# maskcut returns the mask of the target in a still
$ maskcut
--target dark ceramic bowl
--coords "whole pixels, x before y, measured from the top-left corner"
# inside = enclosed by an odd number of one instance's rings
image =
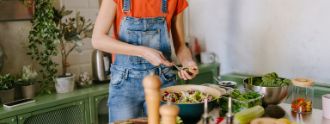
[[[202,115],[204,111],[204,104],[202,103],[184,103],[182,104],[176,104],[179,108],[179,115],[182,119],[184,123],[190,124],[191,123],[195,123],[199,120],[200,120]],[[220,90],[213,88],[205,86],[199,85],[175,85],[177,86],[173,86],[161,89],[161,91],[162,93],[166,91],[173,92],[178,92],[192,90],[198,90],[204,93],[206,93],[216,97],[219,98],[223,95],[224,95],[226,91],[224,89]],[[209,101],[208,104],[208,109],[210,110],[217,104],[216,99],[212,101]],[[164,103],[166,102],[161,102]]]

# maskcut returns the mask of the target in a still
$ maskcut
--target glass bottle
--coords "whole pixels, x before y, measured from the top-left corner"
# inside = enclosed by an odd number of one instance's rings
[[[292,80],[293,86],[292,91],[292,95],[291,110],[294,112],[298,112],[302,114],[311,112],[312,110],[312,102],[314,95],[314,91],[313,86],[314,82],[312,80],[308,79],[301,78],[297,78]]]
[[[210,118],[208,114],[208,99],[204,99],[204,112],[202,116],[202,124],[210,124]]]

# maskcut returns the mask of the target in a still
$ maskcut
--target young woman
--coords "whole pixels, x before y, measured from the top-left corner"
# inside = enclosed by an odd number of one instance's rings
[[[159,75],[161,79],[163,87],[174,85],[176,79],[176,75],[172,70],[173,63],[171,60],[171,42],[169,33],[171,32],[176,55],[183,67],[188,67],[190,72],[182,70],[178,72],[179,77],[185,80],[192,79],[199,72],[196,64],[193,60],[190,51],[185,45],[183,26],[183,16],[182,12],[188,5],[186,0],[103,0],[101,6],[95,25],[92,40],[94,48],[114,54],[114,61],[111,67],[111,77],[109,93],[109,116],[110,122],[143,116],[143,110],[145,102],[142,81],[145,76],[151,73]],[[114,27],[114,37],[107,36],[109,31],[112,26]]]

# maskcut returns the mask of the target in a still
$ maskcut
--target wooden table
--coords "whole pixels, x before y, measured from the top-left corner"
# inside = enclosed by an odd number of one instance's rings
[[[304,114],[302,116],[303,124],[330,124],[330,119],[325,118],[324,119],[322,110],[313,108],[312,113]],[[291,109],[290,104],[284,103],[282,103],[278,105],[283,108],[286,112],[288,117],[291,121],[299,122],[298,121],[297,117],[298,118],[296,113],[291,112]]]

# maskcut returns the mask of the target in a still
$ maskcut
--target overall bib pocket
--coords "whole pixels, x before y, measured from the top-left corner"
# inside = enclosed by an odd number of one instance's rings
[[[150,47],[148,48],[153,48],[159,50],[161,46],[160,41],[160,31],[158,30],[139,31],[137,30],[127,30],[128,37],[127,38],[127,43],[134,45],[143,46]],[[141,57],[135,56],[129,56],[129,59],[130,63],[134,64],[138,64],[149,63],[148,61]]]

